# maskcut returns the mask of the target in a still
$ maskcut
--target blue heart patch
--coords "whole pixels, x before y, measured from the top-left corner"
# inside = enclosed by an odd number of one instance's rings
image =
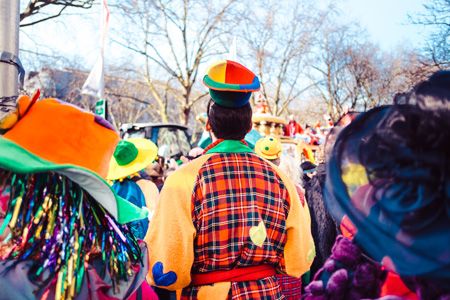
[[[152,270],[153,278],[156,285],[161,286],[168,286],[176,282],[177,278],[176,272],[170,271],[166,273],[163,272],[163,264],[160,262],[156,262],[153,267]]]

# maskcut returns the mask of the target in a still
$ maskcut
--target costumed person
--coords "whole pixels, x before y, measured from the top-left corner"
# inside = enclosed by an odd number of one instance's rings
[[[354,299],[386,297],[386,299],[450,299],[450,215],[449,203],[450,195],[449,156],[450,142],[450,71],[439,71],[427,80],[418,84],[411,93],[395,98],[395,104],[375,108],[360,115],[339,133],[328,164],[328,171],[325,189],[325,200],[329,210],[335,219],[340,221],[344,236],[338,237],[330,258],[316,276],[316,280],[307,287],[308,299]]]
[[[149,180],[144,179],[140,176],[139,172],[145,169],[155,160],[158,150],[157,146],[150,140],[143,138],[131,138],[126,140],[121,140],[118,144],[111,159],[107,179],[115,182],[112,185],[113,190],[121,197],[129,201],[140,208],[145,207],[149,210],[150,219],[156,207],[159,191],[155,184]],[[132,232],[138,240],[143,240],[148,229],[149,219],[143,219],[130,223]]]
[[[300,139],[297,143],[297,150],[302,156],[302,160],[309,161],[314,164],[316,161],[315,156],[315,152],[313,152],[312,146],[305,142],[301,140]]]
[[[307,160],[301,163],[301,168],[303,172],[303,187],[316,175],[317,171],[317,166],[313,163]]]
[[[291,114],[290,116],[289,114],[289,121],[287,125],[285,125],[284,130],[284,135],[289,137],[293,138],[297,135],[295,134],[303,134],[304,130],[303,129],[295,120],[295,116]]]
[[[330,115],[326,114],[324,114],[323,117],[326,122],[326,127],[330,128],[334,126],[334,123]]]
[[[275,166],[253,153],[243,140],[246,134],[252,127],[252,111],[249,101],[252,92],[258,90],[260,86],[257,76],[245,67],[235,62],[227,60],[218,62],[210,67],[202,82],[210,89],[211,100],[208,105],[208,126],[213,142],[205,151],[204,155],[183,166],[168,177],[161,192],[158,206],[145,240],[149,246],[150,270],[148,280],[155,285],[171,290],[177,290],[181,299],[284,299],[275,275],[281,273],[299,277],[308,270],[314,256],[314,245],[310,231],[310,218],[308,210],[302,206],[295,187],[289,178]]]
[[[304,175],[303,180],[303,187],[305,191],[305,196],[311,217],[311,229],[316,248],[316,255],[310,269],[310,277],[313,278],[316,273],[323,265],[325,261],[331,254],[332,247],[338,233],[338,229],[335,222],[325,207],[323,196],[323,188],[326,176],[325,164],[322,163],[317,166],[305,160],[301,165],[303,172],[309,172],[314,169],[309,175],[315,174],[311,177]]]
[[[144,243],[139,244],[127,226],[123,224],[148,217],[147,212],[133,205],[116,194],[103,178],[107,175],[110,158],[119,140],[119,136],[108,122],[101,118],[55,99],[46,99],[36,102],[38,96],[33,97],[23,96],[18,100],[17,121],[0,139],[0,195],[8,200],[0,228],[0,234],[8,234],[1,244],[0,259],[0,299],[135,299],[139,294],[154,300],[150,286],[144,281],[148,268],[146,247]]]
[[[295,163],[291,157],[286,155],[282,155],[282,146],[280,140],[274,137],[265,137],[257,141],[255,148],[255,153],[279,167],[294,183],[302,205],[305,206],[305,196],[300,183],[300,175]],[[301,299],[302,291],[302,279],[283,274],[277,274],[276,277],[281,287],[282,293],[286,300],[294,300]]]
[[[319,145],[320,143],[320,137],[317,133],[317,132],[314,128],[307,124],[305,127],[304,133],[303,134],[308,137],[309,137],[309,144],[312,145]]]
[[[270,108],[267,100],[262,93],[258,93],[255,100],[255,113],[258,114],[271,114]]]
[[[165,166],[164,158],[158,156],[157,160],[150,165],[145,169],[145,172],[148,177],[150,177],[150,180],[155,184],[159,191],[161,190],[163,185],[164,185],[165,175],[164,164]]]
[[[303,187],[305,190],[305,194],[311,216],[311,227],[312,233],[316,246],[316,256],[310,270],[311,277],[313,277],[324,264],[326,260],[331,254],[333,245],[339,232],[338,226],[326,209],[323,196],[323,188],[325,184],[326,174],[326,166],[323,162],[317,165],[308,160],[301,163],[301,167],[303,171]],[[348,119],[345,115],[337,122],[330,133],[327,138],[327,143],[321,148],[327,153],[322,153],[328,156],[331,151],[330,146],[334,144],[337,133],[349,124]]]
[[[321,131],[322,126],[320,121],[317,121],[314,126],[314,127],[317,131]]]

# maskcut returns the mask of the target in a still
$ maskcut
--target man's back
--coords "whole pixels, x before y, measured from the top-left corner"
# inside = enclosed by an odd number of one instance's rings
[[[269,299],[278,299],[282,297],[279,285],[274,277],[275,273],[287,273],[298,277],[307,270],[314,256],[309,226],[309,213],[306,207],[302,207],[294,186],[276,167],[252,153],[251,149],[239,146],[240,141],[225,141],[221,143],[239,150],[225,152],[215,152],[215,147],[208,153],[184,166],[169,177],[161,193],[161,200],[147,238],[150,249],[150,263],[153,269],[150,279],[157,285],[174,289],[183,288],[183,297],[190,299],[198,299],[203,288],[212,284],[216,287],[221,284],[229,284],[224,290],[228,296],[237,299],[260,299],[265,297]],[[254,280],[248,275],[259,274]]]
[[[267,162],[251,153],[224,153],[211,156],[199,170],[192,197],[193,213],[193,219],[197,234],[194,242],[195,252],[195,259],[192,272],[204,272],[258,264],[268,264],[277,265],[281,257],[286,239],[286,226],[285,222],[289,209],[289,197],[288,192],[281,179]],[[264,227],[259,225],[263,221]]]
[[[251,266],[268,265],[283,269],[285,264],[281,262],[286,238],[286,218],[289,211],[289,194],[282,180],[268,163],[254,154],[248,153],[222,153],[211,156],[199,170],[192,195],[193,215],[193,220],[197,235],[194,241],[195,258],[192,269],[193,274]],[[257,280],[246,285],[246,290],[258,289]],[[193,291],[187,289],[183,294],[188,294]],[[274,291],[273,297],[279,293]]]

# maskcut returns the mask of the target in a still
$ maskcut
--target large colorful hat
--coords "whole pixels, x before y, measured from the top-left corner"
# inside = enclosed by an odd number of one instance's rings
[[[215,103],[224,107],[235,108],[241,107],[248,103],[252,92],[260,90],[260,83],[258,77],[251,71],[242,65],[236,62],[228,60],[224,60],[214,63],[208,70],[203,79],[203,83],[210,89],[210,96]]]
[[[129,176],[144,169],[154,161],[158,152],[157,146],[149,140],[144,138],[129,138],[131,139],[119,141],[113,156],[111,159],[107,179],[114,180]]]
[[[0,169],[22,174],[31,174],[51,171],[65,176],[82,187],[88,193],[121,224],[147,217],[147,211],[139,208],[118,196],[115,193],[103,178],[107,176],[111,156],[120,138],[110,124],[102,118],[91,113],[83,111],[74,106],[55,99],[46,99],[33,103],[28,96],[22,96],[18,102],[18,110],[19,120],[0,140]]]
[[[360,115],[339,133],[327,165],[327,178],[324,193],[324,198],[329,211],[337,221],[353,234],[356,242],[372,258],[381,263],[388,269],[396,272],[402,276],[416,276],[426,278],[450,279],[450,251],[448,246],[450,239],[450,182],[448,174],[448,146],[450,127],[445,125],[444,117],[439,119],[434,112],[427,112],[414,105],[396,105],[375,108]]]
[[[281,143],[278,138],[272,137],[265,137],[260,139],[256,142],[255,149],[256,154],[257,154],[264,158],[269,160],[273,160],[278,159],[281,155],[282,151],[282,147]]]

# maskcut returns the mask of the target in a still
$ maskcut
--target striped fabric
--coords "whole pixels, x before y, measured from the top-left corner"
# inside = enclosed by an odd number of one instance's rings
[[[283,294],[286,300],[297,300],[301,299],[302,283],[302,279],[282,274],[277,274],[276,277],[281,288]]]
[[[282,294],[281,289],[276,277],[275,276],[269,277],[256,281],[244,282],[232,282],[230,292],[227,299],[236,300],[277,300],[288,299]],[[197,299],[198,293],[200,287],[191,287],[189,288],[183,289],[183,291],[181,299]]]
[[[285,272],[283,252],[286,241],[286,227],[285,222],[289,209],[289,194],[284,184],[272,168],[266,161],[251,153],[223,153],[212,155],[199,171],[197,180],[192,194],[193,220],[197,233],[194,243],[195,254],[192,273],[201,273],[220,270],[228,270],[239,267],[252,266],[267,264],[275,266],[279,271]],[[228,299],[284,299],[279,285],[274,277],[269,277],[258,281],[240,282],[233,282]],[[267,237],[261,247],[256,246],[252,241],[249,234],[251,228],[256,226],[262,221],[266,225]],[[189,287],[183,290],[183,299],[195,299],[199,287]]]

